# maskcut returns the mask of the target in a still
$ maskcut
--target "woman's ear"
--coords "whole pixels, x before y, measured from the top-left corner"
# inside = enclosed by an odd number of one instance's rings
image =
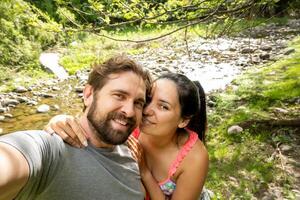
[[[188,124],[190,122],[190,118],[182,118],[180,123],[178,124],[178,128],[185,128]]]
[[[93,89],[91,85],[87,84],[86,85],[83,91],[84,104],[87,108],[93,101]]]

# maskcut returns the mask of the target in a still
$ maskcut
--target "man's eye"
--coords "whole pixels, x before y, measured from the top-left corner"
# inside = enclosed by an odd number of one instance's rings
[[[116,94],[112,95],[117,99],[120,100],[124,99],[124,96],[121,94]]]
[[[137,108],[142,109],[143,109],[143,108],[145,104],[144,102],[136,102],[135,105]]]

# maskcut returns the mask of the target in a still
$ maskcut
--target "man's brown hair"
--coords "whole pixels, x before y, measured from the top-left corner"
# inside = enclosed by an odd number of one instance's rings
[[[146,96],[150,95],[151,89],[151,84],[152,82],[150,74],[147,70],[143,69],[140,65],[133,60],[124,55],[118,55],[109,59],[103,63],[101,64],[94,64],[93,67],[92,71],[90,72],[87,84],[91,85],[94,91],[98,91],[99,90],[105,85],[109,78],[107,77],[111,74],[126,72],[133,72],[139,76],[143,79],[146,86]]]

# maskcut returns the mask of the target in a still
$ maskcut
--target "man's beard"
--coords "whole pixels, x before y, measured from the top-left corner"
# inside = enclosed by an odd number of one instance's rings
[[[87,115],[87,118],[93,127],[96,131],[97,137],[102,141],[108,144],[116,145],[124,143],[128,138],[129,136],[136,126],[136,119],[134,118],[128,118],[122,114],[117,112],[109,112],[106,117],[107,118],[101,119],[97,118],[97,109],[95,103],[94,101]],[[127,123],[127,130],[125,131],[117,130],[113,128],[110,121],[112,120],[116,120],[117,119],[128,122]]]

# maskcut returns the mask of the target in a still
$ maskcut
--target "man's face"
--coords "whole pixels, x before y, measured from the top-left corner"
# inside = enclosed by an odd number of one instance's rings
[[[92,101],[88,107],[87,119],[95,130],[96,135],[105,143],[115,145],[123,143],[127,140],[128,137],[141,121],[143,108],[145,101],[146,86],[143,80],[139,76],[132,72],[121,72],[123,73],[111,74],[108,80],[104,86],[98,91],[94,91]]]

